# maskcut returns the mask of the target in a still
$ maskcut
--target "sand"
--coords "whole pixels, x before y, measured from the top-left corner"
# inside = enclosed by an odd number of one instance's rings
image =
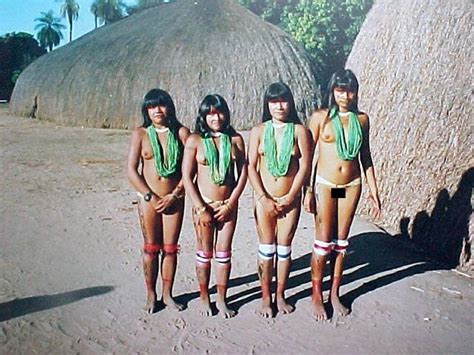
[[[136,196],[126,181],[125,167],[130,131],[59,127],[53,123],[12,116],[3,106],[0,110],[1,173],[0,206],[0,354],[131,353],[172,353],[311,354],[318,353],[355,354],[446,353],[471,354],[474,348],[472,326],[474,303],[472,280],[424,258],[410,243],[389,236],[363,217],[357,217],[351,232],[351,243],[342,289],[343,299],[353,312],[346,318],[333,317],[330,322],[316,323],[311,316],[309,261],[313,232],[311,215],[303,213],[293,245],[293,265],[287,293],[289,300],[297,308],[293,314],[262,320],[255,313],[260,297],[256,271],[256,236],[251,207],[251,190],[248,185],[241,200],[238,224],[233,247],[233,265],[229,295],[230,306],[239,311],[235,318],[226,320],[217,315],[207,318],[200,317],[197,310],[198,294],[194,271],[194,235],[189,218],[189,203],[187,204],[175,288],[177,299],[188,307],[182,312],[163,309],[151,316],[144,313],[145,290],[141,267],[141,240],[135,204]]]

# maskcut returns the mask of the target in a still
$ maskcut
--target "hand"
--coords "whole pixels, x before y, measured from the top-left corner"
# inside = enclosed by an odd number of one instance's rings
[[[234,209],[233,205],[227,201],[223,204],[215,208],[214,209],[214,219],[221,223],[228,221],[230,219],[231,213]]]
[[[316,214],[316,201],[315,197],[314,192],[306,191],[305,195],[304,196],[303,204],[305,211],[309,213]]]
[[[198,214],[197,215],[197,224],[204,227],[212,227],[213,225],[214,219],[211,214],[206,208],[204,211]]]
[[[292,197],[289,195],[285,195],[284,197],[278,198],[276,204],[278,209],[280,213],[279,217],[284,217],[286,213],[291,207],[294,202],[294,197]]]
[[[158,213],[162,213],[176,201],[176,196],[173,194],[166,194],[162,199],[158,198],[158,200],[155,204],[154,207],[156,212]]]
[[[276,217],[280,215],[282,211],[275,201],[265,196],[262,196],[258,201],[262,206],[264,209],[264,211],[272,217]]]
[[[380,217],[381,209],[380,201],[377,193],[375,196],[369,193],[368,199],[370,204],[370,209],[369,213],[370,215],[373,219],[377,219]]]

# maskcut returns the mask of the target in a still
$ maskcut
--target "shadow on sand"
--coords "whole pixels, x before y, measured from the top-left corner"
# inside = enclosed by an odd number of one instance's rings
[[[412,231],[411,236],[409,232],[410,218],[407,217],[400,220],[400,234],[396,236],[405,239],[410,239],[429,256],[441,262],[451,269],[456,267],[460,264],[465,264],[471,257],[471,253],[469,239],[469,222],[472,211],[471,201],[474,184],[474,168],[470,168],[464,172],[460,180],[456,191],[451,198],[446,188],[442,190],[438,193],[435,205],[430,216],[426,210],[417,213],[413,221]]]
[[[97,286],[51,295],[36,296],[13,300],[5,303],[0,303],[0,322],[5,321],[28,314],[50,309],[58,307],[78,301],[83,299],[100,295],[110,292],[115,288],[111,286]]]

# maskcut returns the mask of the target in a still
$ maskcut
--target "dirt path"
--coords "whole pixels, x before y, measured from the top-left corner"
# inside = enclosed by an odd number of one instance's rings
[[[249,186],[244,192],[235,239],[231,287],[229,293],[231,304],[239,313],[234,319],[224,320],[217,316],[204,319],[196,312],[197,286],[194,275],[194,238],[187,210],[182,238],[175,294],[188,308],[181,313],[163,310],[151,316],[143,314],[144,290],[140,258],[141,239],[134,205],[135,195],[125,180],[125,163],[129,133],[122,131],[57,127],[51,123],[10,116],[4,108],[0,108],[0,168],[1,172],[0,211],[0,353],[62,353],[241,353],[245,354],[322,353],[378,354],[383,353],[472,353],[474,348],[472,326],[474,304],[472,281],[423,258],[409,244],[397,241],[361,218],[357,219],[353,229],[344,285],[345,302],[351,305],[352,315],[320,325],[311,318],[309,261],[312,238],[312,219],[307,213],[302,216],[294,244],[294,262],[287,294],[297,310],[292,314],[268,320],[259,319],[254,313],[260,296],[255,267],[256,241]]]

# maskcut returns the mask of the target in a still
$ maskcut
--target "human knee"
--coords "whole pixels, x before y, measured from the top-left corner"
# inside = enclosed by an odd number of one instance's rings
[[[232,251],[216,251],[215,254],[215,258],[216,262],[223,265],[228,264],[231,262]]]
[[[313,249],[314,253],[319,256],[325,256],[329,255],[332,251],[334,247],[334,243],[332,242],[326,242],[319,240],[316,239],[314,242]]]
[[[334,245],[334,250],[335,252],[344,256],[346,255],[349,242],[347,239],[335,239],[332,241]]]
[[[292,249],[291,250],[291,245],[287,246],[283,245],[277,245],[276,253],[277,253],[278,260],[281,261],[287,260],[290,258]]]
[[[164,244],[163,247],[163,255],[166,256],[173,256],[179,253],[180,249],[180,245],[178,244]]]
[[[143,249],[144,255],[153,258],[155,258],[162,249],[162,245],[161,244],[151,243],[145,243]]]
[[[210,265],[211,260],[213,256],[213,252],[211,251],[206,251],[198,250],[196,254],[196,265],[199,267],[209,267]]]
[[[259,259],[264,261],[273,260],[274,256],[276,252],[276,248],[275,244],[264,244],[260,243],[258,249],[258,253]]]

